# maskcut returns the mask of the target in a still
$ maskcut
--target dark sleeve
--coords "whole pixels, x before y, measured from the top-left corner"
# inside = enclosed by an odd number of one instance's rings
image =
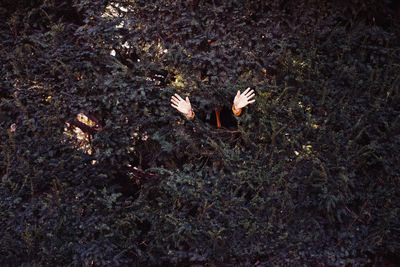
[[[213,114],[208,114],[200,111],[198,112],[194,111],[195,115],[193,119],[186,119],[191,123],[192,123],[194,127],[202,129],[203,128],[204,128],[206,123],[209,124],[211,123],[210,117],[211,119]]]
[[[237,127],[237,116],[234,115],[231,107],[224,106],[220,112],[221,126],[224,127],[228,128]],[[214,116],[215,118],[215,115]]]

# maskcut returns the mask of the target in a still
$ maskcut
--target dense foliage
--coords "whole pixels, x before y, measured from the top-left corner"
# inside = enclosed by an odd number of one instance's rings
[[[327,1],[307,0],[241,1],[231,0],[155,1],[101,0],[21,1],[3,0],[0,9],[0,75],[0,178],[0,265],[167,265],[248,266],[297,265],[340,266],[400,260],[400,28],[395,5],[389,1]],[[198,120],[188,121],[170,107],[170,96],[175,93],[190,97],[196,112],[205,112],[219,104],[230,105],[236,92],[251,85],[257,92],[256,103],[246,108],[235,130],[216,129]]]

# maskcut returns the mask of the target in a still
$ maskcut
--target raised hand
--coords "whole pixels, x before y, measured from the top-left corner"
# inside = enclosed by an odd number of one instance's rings
[[[171,98],[171,106],[176,109],[187,117],[189,118],[193,118],[194,116],[194,115],[189,98],[187,97],[186,96],[186,101],[177,94],[174,94]]]
[[[253,90],[249,87],[241,94],[239,89],[234,99],[234,108],[235,110],[239,110],[247,106],[247,105],[255,102],[255,99],[253,99],[255,95]]]

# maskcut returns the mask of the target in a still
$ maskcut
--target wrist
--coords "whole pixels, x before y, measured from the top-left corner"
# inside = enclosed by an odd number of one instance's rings
[[[233,104],[232,109],[232,110],[234,114],[234,115],[239,116],[241,114],[242,110],[241,108],[237,109],[235,105],[236,104]]]
[[[192,109],[187,113],[184,115],[189,119],[193,119],[195,115],[193,109]]]

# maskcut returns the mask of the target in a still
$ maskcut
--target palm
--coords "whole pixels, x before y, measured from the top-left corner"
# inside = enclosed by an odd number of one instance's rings
[[[238,91],[234,99],[234,106],[236,110],[243,108],[249,104],[253,103],[255,102],[254,97],[255,96],[254,91],[249,88],[247,88],[242,94]]]
[[[186,116],[188,116],[190,117],[192,113],[192,109],[191,104],[188,97],[186,97],[186,100],[185,100],[177,94],[175,94],[175,95],[171,97],[171,106],[173,107]]]

